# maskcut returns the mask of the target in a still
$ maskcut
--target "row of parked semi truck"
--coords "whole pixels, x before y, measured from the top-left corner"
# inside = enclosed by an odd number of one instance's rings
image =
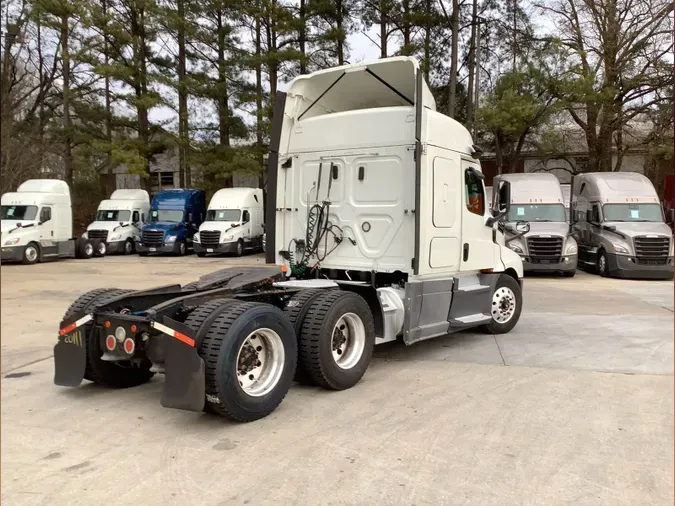
[[[149,255],[154,254],[168,254],[183,255],[193,251],[200,256],[212,253],[242,254],[263,249],[264,219],[262,190],[253,188],[229,188],[216,191],[207,208],[205,191],[200,189],[173,189],[160,191],[151,201],[147,191],[138,189],[122,189],[114,191],[110,198],[100,202],[94,220],[80,238],[73,237],[72,208],[68,184],[58,180],[28,180],[15,191],[2,195],[2,260],[31,264],[52,259],[73,257],[88,258],[109,253]]]
[[[229,188],[216,191],[207,207],[205,191],[197,189],[174,189],[161,191],[150,201],[147,191],[135,189],[117,190],[99,204],[95,219],[81,238],[72,239],[72,211],[68,186],[64,182],[55,180],[30,180],[21,185],[16,192],[2,195],[2,261],[14,260],[29,264],[53,258],[78,256],[84,258],[112,253],[148,255],[153,254],[185,255],[193,250],[199,257],[209,254],[241,254],[264,249],[264,214],[262,190],[253,188]],[[559,272],[566,276],[573,276],[578,268],[595,271],[604,276],[655,278],[671,278],[673,274],[673,248],[672,233],[673,211],[664,212],[652,183],[640,173],[623,172],[619,173],[586,173],[574,177],[567,193],[554,175],[545,173],[498,175],[486,190],[486,198],[491,199],[493,189],[508,180],[511,188],[511,206],[509,214],[500,224],[510,249],[522,257],[524,272]],[[519,231],[518,222],[528,222],[531,229],[525,234]]]

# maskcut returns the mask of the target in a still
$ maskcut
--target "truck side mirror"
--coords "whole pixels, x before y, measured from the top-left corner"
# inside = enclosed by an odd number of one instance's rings
[[[674,223],[675,223],[675,209],[670,209],[666,211],[666,223],[670,225]]]
[[[486,225],[491,227],[509,213],[511,200],[510,189],[510,181],[500,181],[498,184],[496,206],[491,211],[492,216],[487,220]]]

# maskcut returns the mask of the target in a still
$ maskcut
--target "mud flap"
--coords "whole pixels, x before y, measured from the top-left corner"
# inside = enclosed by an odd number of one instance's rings
[[[83,325],[59,337],[58,341],[54,348],[54,362],[55,366],[54,383],[59,386],[76,387],[80,385],[84,377],[86,366],[86,348],[89,337],[88,332],[95,332],[96,328],[93,325],[88,328]],[[60,328],[62,329],[76,322],[84,316],[84,313],[77,313],[72,316],[62,321]]]
[[[165,339],[164,350],[165,361],[164,365],[165,371],[165,380],[160,404],[165,407],[199,412],[203,411],[205,403],[205,365],[194,344],[194,331],[188,327],[165,316],[163,324],[167,327],[179,332],[184,339],[172,336]]]

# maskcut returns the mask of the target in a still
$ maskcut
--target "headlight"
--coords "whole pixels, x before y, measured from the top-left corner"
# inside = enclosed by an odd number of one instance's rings
[[[18,243],[20,239],[18,238],[12,238],[14,239],[10,239],[5,242],[5,245],[8,246],[14,245]]]
[[[110,238],[108,238],[108,242],[118,241],[121,240],[122,236],[121,235],[117,235]]]
[[[517,244],[511,243],[510,242],[509,247],[510,249],[515,252],[519,254],[523,254],[524,252],[521,246]]]
[[[81,237],[85,239],[88,239],[88,233],[86,230],[82,235]]]
[[[166,237],[165,242],[170,243],[175,242],[176,238],[176,236],[175,235],[171,235]]]
[[[613,246],[616,252],[619,253],[628,254],[629,252],[629,250],[625,247],[621,245],[613,243]]]
[[[578,246],[577,246],[576,242],[569,244],[566,249],[565,254],[571,255],[572,254],[577,254],[578,250]]]
[[[198,232],[194,234],[193,238],[193,242],[198,243],[200,243],[200,239],[199,234]]]
[[[671,238],[671,243],[670,252],[669,256],[675,256],[675,243]]]
[[[229,242],[233,240],[234,238],[234,236],[232,235],[222,236],[221,242]]]

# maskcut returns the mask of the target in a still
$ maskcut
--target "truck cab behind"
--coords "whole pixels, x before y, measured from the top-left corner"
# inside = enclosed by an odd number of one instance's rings
[[[508,247],[522,257],[524,272],[560,272],[569,277],[575,275],[577,264],[577,243],[570,233],[564,202],[564,196],[558,179],[551,173],[500,174],[493,179],[495,188],[503,181],[509,181],[511,185],[511,205],[509,213],[503,220],[502,225],[505,232]],[[530,231],[524,235],[516,232],[516,224],[522,221],[530,222]]]
[[[140,240],[136,242],[136,249],[140,256],[145,256],[151,253],[159,253],[185,255],[193,246],[193,238],[204,219],[206,212],[206,200],[204,191],[197,189],[171,189],[160,191],[152,201],[149,221],[142,229]]]
[[[94,222],[88,226],[85,236],[91,239],[100,239],[106,242],[108,252],[131,254],[134,250],[135,244],[140,238],[141,230],[149,216],[150,206],[150,200],[147,191],[136,189],[121,189],[113,192],[110,198],[103,201],[99,204]]]
[[[658,196],[651,182],[642,174],[630,172],[621,173],[609,172],[605,173],[587,173],[576,176],[572,183],[572,195],[571,208],[575,236],[579,244],[579,260],[587,267],[596,270],[600,275],[630,278],[673,279],[673,242],[671,229],[665,223]]]
[[[239,256],[243,254],[245,250],[254,251],[262,248],[263,226],[264,215],[263,206],[263,193],[261,189],[251,188],[226,188],[217,191],[210,200],[206,215],[206,219],[201,225],[198,232],[194,238],[194,249],[198,256],[204,256],[208,253],[230,253]]]

